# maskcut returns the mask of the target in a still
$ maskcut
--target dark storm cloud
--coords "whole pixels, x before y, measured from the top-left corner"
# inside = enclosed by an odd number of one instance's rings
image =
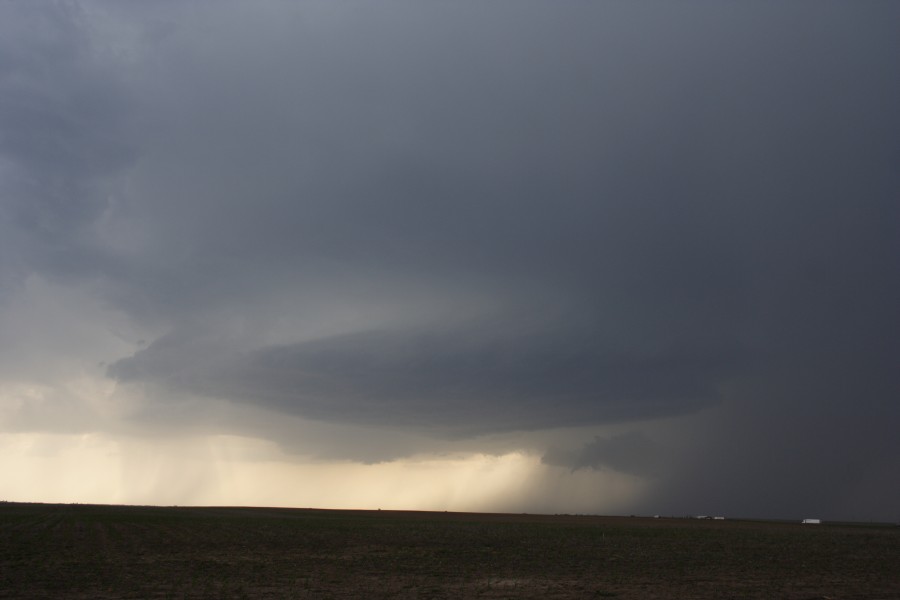
[[[865,441],[865,423],[896,422],[900,331],[900,169],[900,42],[894,31],[900,8],[877,2],[496,4],[476,5],[196,4],[59,4],[12,10],[0,57],[4,268],[72,279],[89,275],[106,302],[154,331],[146,348],[113,362],[107,374],[118,382],[159,387],[170,405],[192,396],[217,398],[315,419],[405,427],[446,434],[596,424],[701,413],[719,415],[702,439],[741,462],[760,456],[759,475],[743,479],[730,499],[764,485],[764,472],[791,479],[779,457],[809,444],[834,457],[823,438],[846,431],[845,459],[874,482],[900,452],[878,429],[880,444]],[[682,449],[678,476],[658,478],[661,497],[690,497],[688,482],[728,471],[671,440],[652,445],[627,437],[590,440],[581,450],[548,452],[546,462],[645,474],[654,460],[625,458]],[[765,454],[765,423],[781,413],[779,453]],[[823,490],[825,473],[806,476],[808,490]],[[731,434],[751,423],[746,439]]]
[[[472,24],[466,11],[409,9],[400,24],[384,13],[323,18],[321,32],[295,13],[296,40],[266,14],[239,23],[219,18],[200,46],[185,36],[172,45],[187,56],[165,76],[180,84],[165,105],[185,127],[165,132],[155,141],[169,153],[151,153],[135,176],[149,196],[133,208],[148,241],[141,256],[152,278],[125,282],[120,301],[168,317],[177,330],[109,371],[122,381],[160,381],[185,391],[216,394],[321,419],[504,428],[677,414],[710,405],[725,378],[756,377],[758,369],[871,369],[875,378],[891,377],[880,363],[895,352],[896,259],[896,135],[889,98],[897,98],[896,70],[885,57],[893,47],[874,16],[829,4],[817,12],[802,4],[783,9],[657,8],[657,13],[621,7],[564,10],[552,18],[535,4],[514,13],[519,30],[500,26],[507,13],[488,11]],[[363,324],[337,337],[272,344],[216,333],[268,305],[270,298],[316,288],[364,313],[372,304],[404,302],[409,283],[490,298],[489,310],[464,309],[455,326],[439,311],[409,326],[401,316],[388,324]],[[298,299],[294,315],[320,318],[307,301]],[[234,28],[258,43],[231,43]],[[209,347],[200,360],[193,349],[198,335]]]
[[[630,432],[607,438],[598,437],[593,441],[576,449],[552,448],[541,458],[545,464],[562,466],[577,469],[589,468],[594,469],[610,468],[623,473],[645,476],[659,475],[663,460],[662,449],[645,435],[638,432]]]
[[[2,166],[0,223],[3,253],[0,263],[4,278],[16,280],[35,267],[65,278],[94,268],[91,263],[99,258],[91,249],[88,229],[107,206],[107,178],[129,164],[135,155],[127,140],[128,98],[118,74],[105,67],[96,47],[84,28],[84,14],[77,6],[64,4],[12,3],[4,5],[0,39],[0,152]]]
[[[109,372],[121,381],[159,380],[201,394],[235,398],[252,398],[255,403],[319,419],[408,426],[473,433],[496,430],[527,429],[664,416],[692,411],[717,401],[715,383],[725,377],[739,359],[716,347],[690,353],[683,345],[666,351],[628,355],[583,332],[493,337],[475,329],[469,331],[433,332],[372,332],[348,334],[287,346],[267,347],[212,365],[204,365],[206,353],[191,347],[189,361],[161,341],[112,366]]]

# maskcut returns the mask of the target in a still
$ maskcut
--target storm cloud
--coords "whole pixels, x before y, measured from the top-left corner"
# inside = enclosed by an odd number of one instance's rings
[[[54,291],[59,302],[46,310],[89,324],[102,334],[77,333],[91,377],[130,394],[113,421],[83,416],[79,428],[172,431],[194,427],[263,437],[290,447],[296,436],[277,422],[280,417],[374,431],[387,456],[445,451],[453,443],[490,452],[492,434],[545,458],[542,464],[580,471],[607,468],[651,481],[658,502],[689,511],[700,494],[721,498],[721,509],[763,515],[815,505],[827,511],[886,517],[898,490],[877,482],[897,467],[898,443],[882,425],[900,418],[900,267],[900,77],[897,8],[887,3],[811,2],[732,4],[697,2],[555,4],[535,2],[416,4],[196,2],[146,5],[99,2],[5,5],[0,30],[0,311],[10,344],[46,338],[27,362],[5,347],[3,377],[78,360],[65,334],[40,333],[43,317],[24,300]],[[337,435],[319,453],[366,460],[378,451]],[[711,472],[721,482],[740,463],[745,475],[717,496],[702,481]],[[31,404],[28,420],[11,408],[8,428],[42,428]],[[868,504],[847,490],[885,490],[885,500]],[[769,481],[778,483],[772,500],[754,494]],[[213,417],[258,408],[257,419]],[[62,401],[44,400],[47,424]],[[399,432],[412,437],[398,446],[389,440]]]
[[[705,355],[690,355],[687,347],[677,352],[630,356],[602,346],[584,333],[561,335],[554,339],[536,335],[497,339],[457,330],[450,333],[369,332],[339,335],[288,346],[270,346],[205,367],[203,357],[189,360],[159,343],[113,365],[109,372],[120,381],[165,378],[172,386],[201,394],[240,399],[319,419],[366,423],[394,424],[474,432],[552,427],[665,416],[693,411],[718,401],[715,386],[737,359],[712,350]]]
[[[659,474],[663,457],[657,445],[643,434],[634,431],[608,438],[599,438],[576,449],[551,448],[542,459],[546,464],[567,466],[573,469],[589,468],[594,469],[611,468],[618,471],[644,476],[651,476]]]

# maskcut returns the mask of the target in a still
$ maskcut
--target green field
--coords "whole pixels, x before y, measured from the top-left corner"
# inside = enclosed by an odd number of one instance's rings
[[[140,598],[207,599],[404,598],[834,598],[900,598],[900,527],[844,524],[801,525],[797,523],[601,517],[249,508],[142,507],[0,503],[0,598]]]

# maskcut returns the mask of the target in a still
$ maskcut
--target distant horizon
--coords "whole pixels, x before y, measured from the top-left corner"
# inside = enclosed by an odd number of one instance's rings
[[[594,518],[708,520],[754,521],[794,523],[802,524],[807,519],[815,519],[823,524],[900,525],[900,521],[888,521],[841,519],[829,519],[814,517],[763,517],[693,514],[625,514],[545,512],[531,512],[477,511],[403,508],[332,508],[320,506],[257,505],[237,505],[223,504],[209,505],[179,504],[114,504],[98,502],[58,502],[24,501],[0,499],[0,504],[22,504],[48,506],[71,506],[141,508],[252,509],[294,510],[301,511],[384,513],[421,513],[498,516],[576,517]]]

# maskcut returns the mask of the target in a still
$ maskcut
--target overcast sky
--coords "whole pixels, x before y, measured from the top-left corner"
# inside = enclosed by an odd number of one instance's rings
[[[326,506],[900,520],[900,4],[891,1],[299,2],[11,2],[0,4],[0,457],[0,497],[11,500]]]

